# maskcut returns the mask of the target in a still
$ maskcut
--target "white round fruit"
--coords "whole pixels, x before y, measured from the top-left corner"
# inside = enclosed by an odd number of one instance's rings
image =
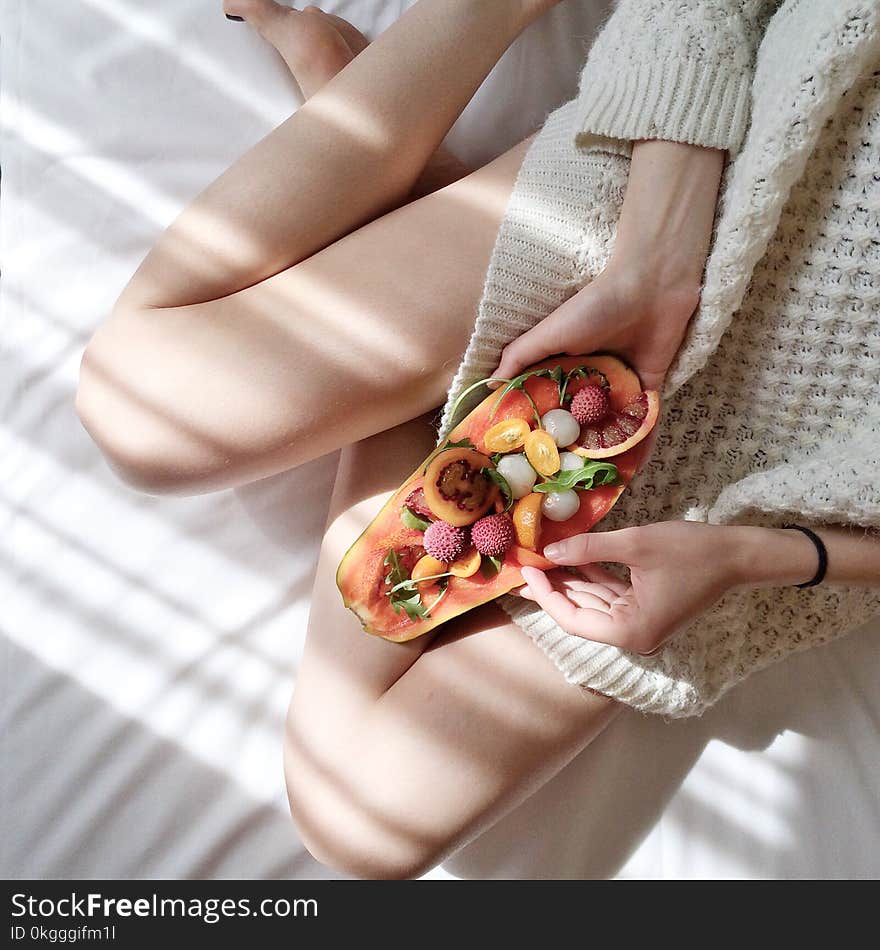
[[[531,492],[538,475],[523,453],[505,455],[500,458],[497,465],[497,471],[505,478],[509,485],[514,499],[520,499]]]
[[[580,437],[580,425],[571,413],[563,409],[555,409],[546,413],[541,420],[542,426],[548,433],[558,446],[563,447],[573,444]]]
[[[572,489],[555,492],[549,492],[545,494],[541,506],[542,514],[551,521],[562,522],[568,520],[576,514],[580,506],[580,499],[578,493]]]
[[[585,463],[585,459],[573,452],[562,452],[560,455],[560,471],[581,469]]]

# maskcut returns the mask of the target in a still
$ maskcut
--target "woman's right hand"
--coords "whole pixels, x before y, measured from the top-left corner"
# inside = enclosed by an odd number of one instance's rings
[[[682,342],[690,319],[699,302],[702,277],[710,242],[724,155],[722,151],[667,141],[643,141],[634,143],[629,176],[611,259],[602,273],[537,325],[507,346],[493,376],[508,379],[517,376],[526,366],[557,354],[580,355],[607,350],[623,358],[637,371],[645,388],[661,390],[666,374]]]
[[[665,288],[657,286],[652,274],[612,264],[531,330],[511,342],[503,351],[501,361],[492,376],[511,380],[530,365],[556,354],[578,355],[607,351],[619,356],[637,372],[645,389],[661,390],[667,371],[681,344],[689,321],[699,301],[699,285]]]

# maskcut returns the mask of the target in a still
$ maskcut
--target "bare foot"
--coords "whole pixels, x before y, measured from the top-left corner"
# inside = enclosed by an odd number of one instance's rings
[[[314,5],[296,11],[272,0],[224,0],[223,9],[228,17],[240,18],[255,28],[280,54],[300,88],[305,99],[312,96],[369,45],[368,39],[349,22],[338,16],[326,13]],[[429,161],[422,175],[414,187],[411,197],[420,197],[463,177],[470,172],[459,160],[443,149],[439,149]]]

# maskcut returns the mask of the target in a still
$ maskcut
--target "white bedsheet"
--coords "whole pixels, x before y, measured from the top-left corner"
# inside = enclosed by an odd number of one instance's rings
[[[333,456],[242,489],[193,499],[141,497],[115,481],[74,417],[72,398],[82,346],[154,238],[190,197],[286,114],[297,95],[281,64],[247,27],[224,20],[218,0],[80,0],[3,0],[2,379],[0,629],[3,633],[1,870],[9,877],[332,877],[304,852],[288,819],[279,762],[283,716],[300,654],[316,552],[336,461]],[[880,872],[880,629],[875,625],[829,648],[814,651],[756,677],[699,722],[670,724],[628,713],[549,786],[433,876],[713,876],[870,876]],[[534,129],[546,112],[572,92],[585,44],[603,10],[587,0],[568,0],[513,47],[452,131],[450,144],[471,162],[487,159]],[[342,0],[325,4],[374,36],[409,5],[405,0]]]

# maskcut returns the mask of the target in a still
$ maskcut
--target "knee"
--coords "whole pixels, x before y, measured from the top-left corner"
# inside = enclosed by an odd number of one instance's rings
[[[402,829],[396,819],[375,806],[376,798],[381,799],[381,789],[364,789],[356,764],[343,768],[331,766],[335,779],[328,783],[326,773],[322,775],[306,763],[303,750],[288,737],[285,758],[287,789],[291,815],[303,845],[318,862],[334,870],[360,879],[405,880],[419,877],[437,865],[442,857],[441,850],[411,830]]]
[[[135,346],[122,346],[123,333],[115,326],[112,332],[98,331],[89,343],[82,357],[75,399],[75,410],[84,428],[101,452],[113,472],[130,487],[151,494],[193,494],[208,490],[210,475],[224,464],[212,450],[156,400],[150,399],[149,388],[158,389],[156,367],[150,367],[150,355],[136,351]]]

